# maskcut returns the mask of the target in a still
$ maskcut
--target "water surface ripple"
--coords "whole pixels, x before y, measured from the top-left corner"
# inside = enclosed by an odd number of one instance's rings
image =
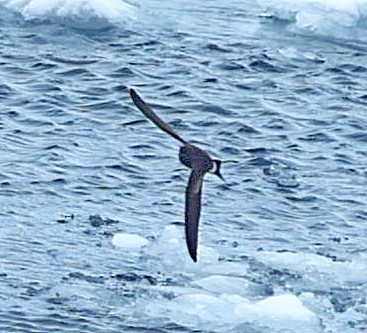
[[[0,299],[4,306],[0,310],[0,332],[194,332],[230,331],[217,324],[211,328],[203,321],[192,319],[192,325],[163,312],[152,313],[153,301],[171,302],[181,295],[203,290],[192,284],[195,279],[213,274],[243,278],[256,284],[254,300],[284,291],[298,295],[312,291],[315,301],[309,306],[329,332],[358,332],[366,330],[366,279],[326,281],[335,271],[302,271],[267,262],[261,253],[289,253],[316,255],[336,263],[351,262],[366,252],[367,120],[366,74],[367,70],[367,39],[356,40],[289,29],[289,22],[271,17],[260,17],[261,9],[257,5],[246,7],[240,1],[219,5],[218,1],[171,3],[141,1],[138,18],[124,29],[118,26],[91,33],[52,22],[27,21],[10,10],[1,7],[0,58],[0,151],[0,258]],[[217,251],[219,258],[217,268],[187,270],[175,256],[166,263],[161,256],[170,255],[158,239],[167,225],[174,224],[182,229],[184,190],[189,173],[178,163],[176,142],[147,122],[131,103],[126,89],[134,85],[151,104],[180,134],[228,163],[223,164],[224,183],[207,175],[204,191],[204,206],[200,245]],[[112,236],[119,231],[138,234],[162,247],[139,253],[116,249],[111,242]],[[279,332],[257,325],[243,323],[230,329],[237,332]],[[226,263],[236,264],[234,271],[218,268]],[[367,272],[366,262],[358,267]]]

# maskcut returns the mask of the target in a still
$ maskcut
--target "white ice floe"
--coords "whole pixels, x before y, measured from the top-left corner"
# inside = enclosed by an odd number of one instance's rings
[[[193,262],[188,253],[184,232],[184,226],[180,227],[175,225],[168,225],[154,242],[153,241],[147,250],[147,254],[158,258],[160,264],[171,270],[176,268],[181,271],[198,271],[202,270],[204,266],[210,265],[218,262],[219,256],[215,250],[202,244],[199,244],[198,253],[198,262]]]
[[[315,283],[320,288],[328,288],[342,284],[350,283],[355,284],[367,282],[367,265],[366,261],[362,256],[356,257],[349,261],[334,261],[331,259],[320,255],[309,253],[299,253],[283,252],[279,253],[275,252],[264,251],[255,253],[254,255],[256,259],[269,266],[281,270],[287,270],[298,274],[304,279]]]
[[[290,294],[272,296],[259,301],[251,301],[241,296],[224,294],[217,296],[210,294],[200,293],[181,295],[170,301],[159,301],[149,305],[146,310],[147,314],[152,317],[168,317],[177,324],[197,329],[203,329],[216,332],[227,332],[243,325],[247,325],[253,329],[264,328],[274,333],[299,331],[303,333],[314,333],[321,332],[321,328],[319,320],[315,314],[304,306],[300,300],[294,295]]]
[[[251,321],[258,323],[260,325],[266,323],[266,326],[277,328],[280,330],[287,328],[292,327],[292,331],[296,328],[301,328],[306,325],[318,326],[319,322],[315,314],[305,307],[299,299],[295,295],[289,294],[273,296],[252,304],[241,303],[237,307],[234,312],[239,316],[247,319],[251,318]]]
[[[123,233],[118,233],[113,236],[112,240],[112,244],[117,247],[119,248],[126,249],[141,249],[141,248],[149,243],[149,241],[145,238],[135,234]]]
[[[219,275],[212,275],[194,281],[191,285],[197,286],[207,291],[215,293],[224,293],[245,296],[252,294],[252,289],[254,289],[254,285],[250,282],[243,278],[227,276]]]
[[[367,0],[281,0],[257,0],[262,9],[267,13],[274,15],[282,19],[293,20],[298,28],[320,33],[324,35],[330,35],[334,36],[345,32],[345,30],[356,26],[361,19],[366,19],[367,15]]]
[[[134,8],[129,4],[121,0],[43,0],[0,0],[0,4],[2,4],[8,8],[19,12],[23,15],[25,19],[38,19],[43,20],[47,19],[55,21],[59,19],[64,22],[72,20],[75,24],[79,21],[81,25],[85,24],[88,22],[97,25],[102,24],[103,21],[113,23],[120,22],[120,21],[132,16],[134,13]]]

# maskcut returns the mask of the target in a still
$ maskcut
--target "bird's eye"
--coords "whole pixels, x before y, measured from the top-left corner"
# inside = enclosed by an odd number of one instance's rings
[[[211,173],[216,173],[218,168],[218,166],[216,162],[214,161],[213,160],[213,165],[211,169],[208,171]]]

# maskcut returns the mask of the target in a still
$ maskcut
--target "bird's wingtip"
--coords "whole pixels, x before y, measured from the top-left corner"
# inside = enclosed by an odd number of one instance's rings
[[[197,253],[195,249],[190,247],[187,249],[189,250],[189,254],[191,258],[194,262],[197,262]]]
[[[197,258],[196,253],[195,255],[191,255],[192,260],[196,263],[197,262]]]
[[[131,94],[129,95],[136,94],[136,91],[134,87],[132,86],[128,86],[127,88],[129,93]]]

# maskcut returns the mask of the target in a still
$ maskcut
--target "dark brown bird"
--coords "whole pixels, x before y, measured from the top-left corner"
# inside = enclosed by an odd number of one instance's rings
[[[129,88],[130,95],[134,103],[143,114],[157,126],[162,130],[170,135],[183,144],[180,148],[179,154],[179,158],[182,164],[192,169],[186,190],[185,215],[185,227],[186,241],[189,253],[193,261],[197,262],[198,230],[201,208],[201,194],[204,175],[208,172],[215,174],[223,180],[223,178],[220,172],[221,162],[220,160],[213,159],[203,150],[186,141],[182,138],[166,123],[154,112],[150,106],[146,104],[133,88]]]

